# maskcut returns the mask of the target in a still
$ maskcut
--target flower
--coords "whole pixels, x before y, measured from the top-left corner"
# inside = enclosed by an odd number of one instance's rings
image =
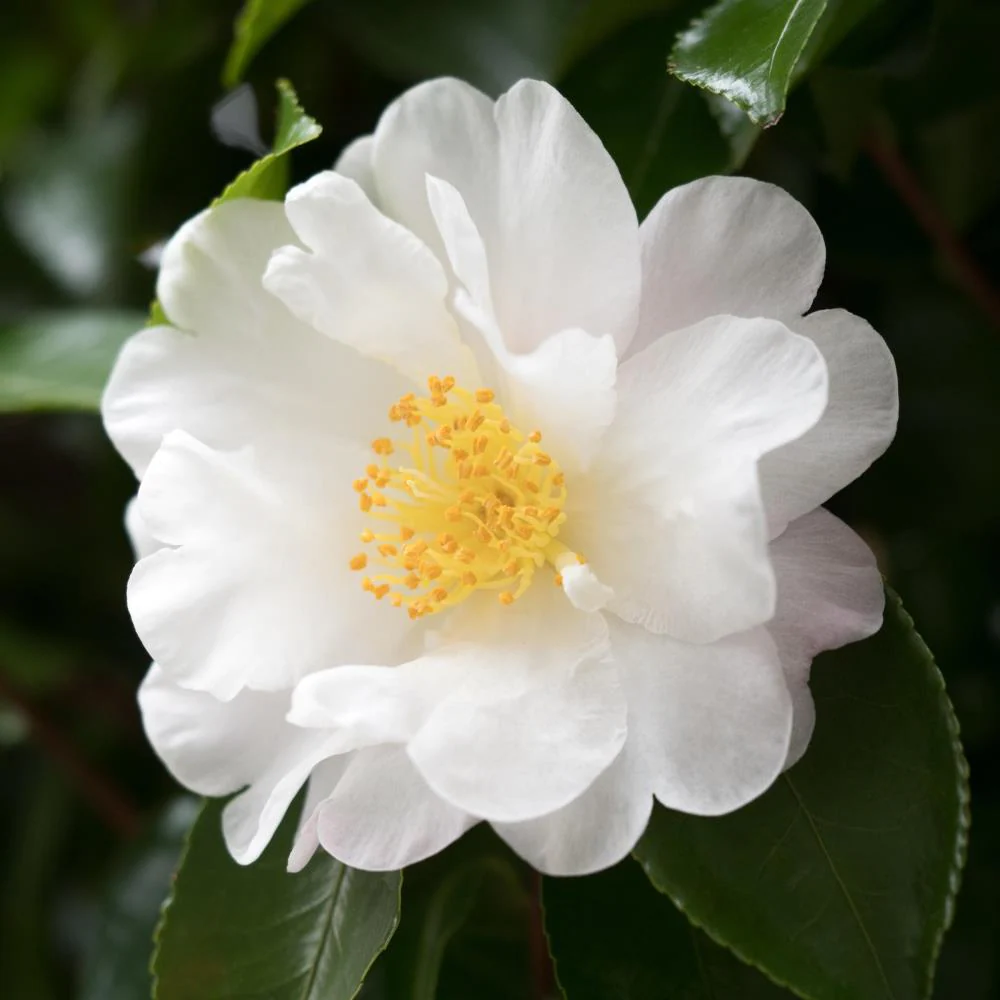
[[[721,815],[756,798],[806,750],[814,720],[807,675],[814,654],[872,634],[881,625],[882,587],[871,551],[821,505],[888,447],[898,415],[894,364],[882,340],[865,321],[838,309],[807,314],[824,270],[824,242],[808,212],[779,188],[745,178],[708,177],[668,192],[640,226],[615,164],[584,121],[551,86],[525,80],[494,102],[458,80],[436,80],[410,89],[328,170],[290,191],[284,205],[243,199],[217,205],[184,225],[165,248],[156,291],[171,324],[140,331],[124,346],[103,400],[106,429],[141,481],[128,518],[139,559],[127,589],[133,623],[155,662],[139,694],[146,729],[156,750],[183,785],[208,796],[238,793],[223,813],[226,843],[241,863],[257,857],[303,784],[309,787],[289,867],[299,869],[319,846],[354,867],[391,870],[435,853],[482,819],[541,871],[580,874],[616,863],[643,833],[654,799],[690,814]]]

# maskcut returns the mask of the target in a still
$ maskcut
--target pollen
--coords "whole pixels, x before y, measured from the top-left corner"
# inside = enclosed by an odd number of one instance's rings
[[[525,433],[510,421],[491,388],[464,389],[450,376],[430,376],[425,397],[408,392],[387,409],[397,435],[375,438],[370,446],[380,461],[369,464],[352,485],[371,524],[359,536],[368,549],[350,560],[351,569],[369,571],[361,587],[416,619],[450,608],[481,590],[490,592],[501,605],[510,606],[525,593],[539,570],[563,556],[569,549],[556,539],[566,519],[566,482],[556,458],[540,448],[541,431]]]

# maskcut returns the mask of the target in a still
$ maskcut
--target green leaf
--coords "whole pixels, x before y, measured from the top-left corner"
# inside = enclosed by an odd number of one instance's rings
[[[418,4],[408,0],[369,0],[335,5],[332,12],[346,40],[393,79],[418,79],[440,75],[455,75],[496,96],[521,78],[552,79],[560,68],[566,40],[581,5],[574,0],[464,0],[427,0]]]
[[[545,878],[543,891],[546,930],[555,964],[557,979],[568,1000],[659,1000],[676,997],[686,1000],[782,1000],[792,996],[693,927],[669,900],[653,889],[634,860],[626,859],[614,868],[585,878]]]
[[[320,851],[303,872],[292,875],[285,868],[295,829],[296,809],[292,808],[259,861],[241,868],[227,853],[221,834],[222,801],[208,801],[194,826],[156,936],[157,944],[153,962],[155,1000],[239,1000],[266,997],[270,1000],[350,1000],[356,995],[373,961],[384,950],[398,923],[402,873],[369,873],[350,869]]]
[[[80,118],[64,129],[30,132],[10,155],[9,169],[4,175],[3,210],[12,233],[60,287],[78,299],[108,301],[120,281],[122,264],[127,261],[126,224],[139,157],[136,152],[142,137],[141,118],[133,108],[122,106],[105,114]]]
[[[288,162],[286,156],[290,151],[318,137],[323,129],[313,118],[305,114],[289,81],[280,79],[277,83],[279,99],[276,129],[271,151],[261,158],[229,184],[213,204],[218,204],[235,198],[248,197],[270,200],[282,200],[288,186]]]
[[[826,6],[826,0],[720,0],[678,37],[670,56],[670,70],[679,78],[727,98],[745,110],[757,125],[771,126],[780,118],[799,58]]]
[[[707,174],[724,172],[732,166],[730,150],[701,94],[663,73],[662,35],[675,31],[683,21],[677,16],[647,19],[626,28],[578,62],[561,84],[562,91],[597,133],[615,160],[641,219],[668,189]]]
[[[636,853],[651,881],[714,938],[810,1000],[917,1000],[928,996],[942,936],[950,922],[967,840],[967,772],[955,720],[940,673],[897,598],[889,592],[883,630],[870,640],[821,656],[814,665],[811,686],[816,705],[817,728],[806,756],[762,797],[734,814],[719,818],[692,817],[658,807]]]
[[[489,828],[483,825],[470,832],[448,850],[407,870],[403,896],[403,921],[382,963],[386,984],[385,997],[396,1000],[521,1000],[530,993],[529,929],[531,904],[523,866]]]
[[[295,90],[288,80],[280,79],[276,83],[279,99],[275,132],[271,151],[256,161],[225,188],[221,195],[212,202],[213,206],[236,198],[249,197],[267,200],[282,200],[287,190],[289,181],[289,163],[287,154],[296,148],[317,138],[323,129],[313,118],[306,114],[299,103]],[[153,301],[146,326],[169,324],[169,320],[159,302]]]
[[[123,341],[143,326],[143,316],[126,311],[73,310],[36,315],[0,333],[0,412],[51,410],[96,410],[111,366]]]
[[[114,873],[96,920],[97,938],[88,955],[78,1000],[138,1000],[149,997],[151,988],[150,957],[152,936],[187,834],[198,812],[198,801],[185,795],[170,804],[139,843],[132,845],[127,856]]]
[[[271,36],[310,0],[248,0],[237,17],[234,28],[234,40],[228,53],[223,74],[224,86],[233,87],[241,80],[250,62]]]

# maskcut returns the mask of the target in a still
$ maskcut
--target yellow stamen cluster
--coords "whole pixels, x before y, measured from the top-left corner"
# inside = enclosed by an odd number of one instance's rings
[[[565,519],[566,481],[555,460],[540,447],[541,432],[523,433],[511,424],[489,388],[471,392],[456,386],[454,378],[431,377],[428,396],[405,395],[389,408],[389,420],[411,431],[404,439],[378,438],[371,445],[377,458],[352,485],[359,495],[360,508],[375,522],[360,535],[368,549],[350,559],[351,570],[369,570],[361,585],[378,599],[386,598],[416,619],[454,605],[480,589],[497,590],[500,603],[510,605],[528,588],[536,570],[567,551],[555,538]]]

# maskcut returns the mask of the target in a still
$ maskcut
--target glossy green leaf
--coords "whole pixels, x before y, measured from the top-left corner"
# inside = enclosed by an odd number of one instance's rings
[[[222,82],[228,87],[233,87],[241,80],[250,62],[272,35],[276,32],[310,0],[247,0],[236,20],[234,28],[234,39],[226,59]]]
[[[215,204],[241,197],[250,197],[273,200],[282,200],[288,185],[288,165],[287,154],[292,150],[318,137],[323,129],[313,118],[305,114],[289,81],[280,79],[277,84],[279,99],[276,128],[271,151],[259,159],[227,186]]]
[[[741,961],[690,924],[670,900],[655,890],[633,859],[626,859],[613,869],[583,878],[548,878],[544,882],[545,925],[559,983],[568,1000],[662,1000],[675,997],[687,1000],[789,1000],[793,995]]]
[[[111,366],[123,341],[143,326],[143,317],[139,314],[123,311],[75,310],[39,314],[5,331],[0,331],[0,412],[39,410],[96,410]]]
[[[320,851],[303,872],[290,875],[285,868],[296,826],[293,807],[260,860],[243,868],[228,855],[221,836],[221,801],[209,801],[195,823],[157,933],[157,946],[153,961],[156,1000],[332,1000],[350,1000],[357,994],[371,965],[391,938],[398,920],[402,873],[369,873],[350,869]]]
[[[928,996],[937,955],[952,914],[967,838],[967,772],[954,718],[939,671],[896,596],[890,592],[882,632],[867,641],[821,656],[814,665],[811,684],[818,714],[815,734],[806,756],[757,801],[723,818],[698,818],[658,808],[636,852],[653,884],[672,897],[691,920],[745,959],[812,1000],[918,1000]]]
[[[150,970],[151,940],[187,835],[199,809],[197,799],[183,796],[171,803],[137,844],[133,844],[113,875],[97,917],[97,938],[89,953],[78,1000],[144,1000],[150,996],[152,983]]]
[[[799,59],[826,6],[826,0],[720,0],[678,37],[670,56],[670,69],[679,78],[731,100],[746,111],[754,122],[763,126],[774,124],[784,111],[786,98]]]
[[[402,923],[383,961],[386,1000],[520,1000],[530,993],[529,931],[531,919],[529,893],[524,867],[489,828],[482,824],[446,851],[407,870],[403,894]]]

